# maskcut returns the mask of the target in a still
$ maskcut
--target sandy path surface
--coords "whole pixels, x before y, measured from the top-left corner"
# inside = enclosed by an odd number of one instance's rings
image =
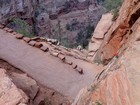
[[[31,76],[36,80],[45,86],[46,86],[55,90],[66,96],[73,98],[78,94],[79,90],[86,86],[90,85],[93,81],[95,77],[95,76],[99,71],[97,65],[92,64],[81,60],[72,58],[68,58],[75,62],[84,69],[84,75],[81,75],[74,70],[71,66],[60,61],[58,58],[54,57],[48,53],[46,51],[46,53],[34,47],[32,47],[27,44],[22,40],[19,40],[15,38],[15,36],[0,29],[0,58],[8,62],[14,66],[22,70]]]

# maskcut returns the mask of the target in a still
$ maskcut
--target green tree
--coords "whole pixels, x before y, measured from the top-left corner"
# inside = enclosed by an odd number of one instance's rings
[[[59,41],[60,42],[61,42],[62,34],[61,21],[59,19],[58,22],[56,26],[57,28],[57,33],[56,31],[57,37],[57,38]]]
[[[92,38],[91,37],[94,30],[94,26],[91,26],[90,22],[89,24],[86,28],[87,32],[86,39]]]

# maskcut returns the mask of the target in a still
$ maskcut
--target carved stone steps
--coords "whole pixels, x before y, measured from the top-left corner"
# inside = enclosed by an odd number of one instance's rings
[[[4,30],[10,33],[14,32],[13,31],[12,29],[6,27],[2,29],[4,29]]]
[[[64,62],[66,59],[67,58],[63,55],[59,54],[58,57],[60,59]]]
[[[28,43],[32,40],[31,39],[27,37],[24,37],[23,40]]]
[[[16,34],[15,38],[16,37],[18,39],[22,39],[24,36],[21,34]]]
[[[45,46],[42,46],[40,49],[45,52],[48,52],[49,50],[49,48]]]
[[[31,46],[35,46],[36,41],[30,41],[28,44]]]
[[[40,48],[44,45],[42,43],[38,42],[36,42],[35,45],[36,48]]]
[[[56,57],[58,57],[59,53],[55,52],[50,52],[50,54]]]
[[[73,63],[72,66],[73,69],[76,69],[77,67],[77,65]]]
[[[0,29],[1,28],[4,28],[5,32],[6,31],[13,34],[18,39],[22,39],[31,46],[38,48],[43,51],[46,52],[48,52],[49,50],[50,55],[55,56],[53,57],[58,57],[62,62],[71,66],[72,66],[72,68],[80,74],[83,74],[83,69],[79,67],[75,64],[67,59],[66,60],[66,56],[65,55],[74,57],[74,58],[78,59],[75,54],[75,57],[71,52],[71,50],[64,47],[59,46],[58,48],[58,46],[53,44],[51,39],[48,43],[46,38],[42,38],[38,37],[32,38],[25,37],[21,34],[19,34],[15,32],[13,32],[13,30],[6,27],[5,28],[3,27],[5,26],[0,25]],[[48,44],[52,47],[49,47],[52,49],[50,52],[48,46],[44,46],[43,43],[42,44],[40,40],[44,40],[42,41],[46,40],[47,44]],[[54,41],[55,43],[55,40]]]
[[[76,70],[78,73],[83,74],[83,69],[78,67],[77,66]]]
[[[16,32],[12,32],[13,35],[16,35],[18,33]]]
[[[70,61],[66,59],[65,62],[66,63],[70,65],[74,64]]]

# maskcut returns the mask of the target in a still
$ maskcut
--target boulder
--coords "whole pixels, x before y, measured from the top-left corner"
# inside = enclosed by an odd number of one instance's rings
[[[6,71],[4,69],[0,69],[0,105],[16,105],[20,103],[25,103],[25,105],[28,101],[28,98],[24,92],[23,94],[23,91],[18,89],[8,76],[6,75]]]
[[[10,77],[12,78],[12,79],[14,83],[14,85],[15,83],[17,87],[21,89],[32,99],[34,99],[37,94],[38,90],[39,90],[39,86],[37,85],[36,81],[31,78],[26,75],[28,74],[21,74],[13,72],[13,74],[12,72]]]

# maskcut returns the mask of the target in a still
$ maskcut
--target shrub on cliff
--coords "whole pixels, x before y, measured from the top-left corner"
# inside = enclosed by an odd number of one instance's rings
[[[114,15],[113,20],[112,18],[113,21],[116,20],[117,16],[118,18],[119,12],[119,8],[122,4],[123,0],[104,0],[104,7],[106,8],[107,12],[112,11]]]
[[[33,34],[31,32],[31,28],[27,22],[19,18],[14,18],[11,23],[10,25],[15,28],[14,29],[14,30],[19,33],[23,34],[25,36],[29,37],[33,37]]]
[[[116,9],[121,6],[121,5],[123,1],[121,0],[105,0],[104,3],[104,5],[107,10],[108,11],[112,11],[110,10]]]

